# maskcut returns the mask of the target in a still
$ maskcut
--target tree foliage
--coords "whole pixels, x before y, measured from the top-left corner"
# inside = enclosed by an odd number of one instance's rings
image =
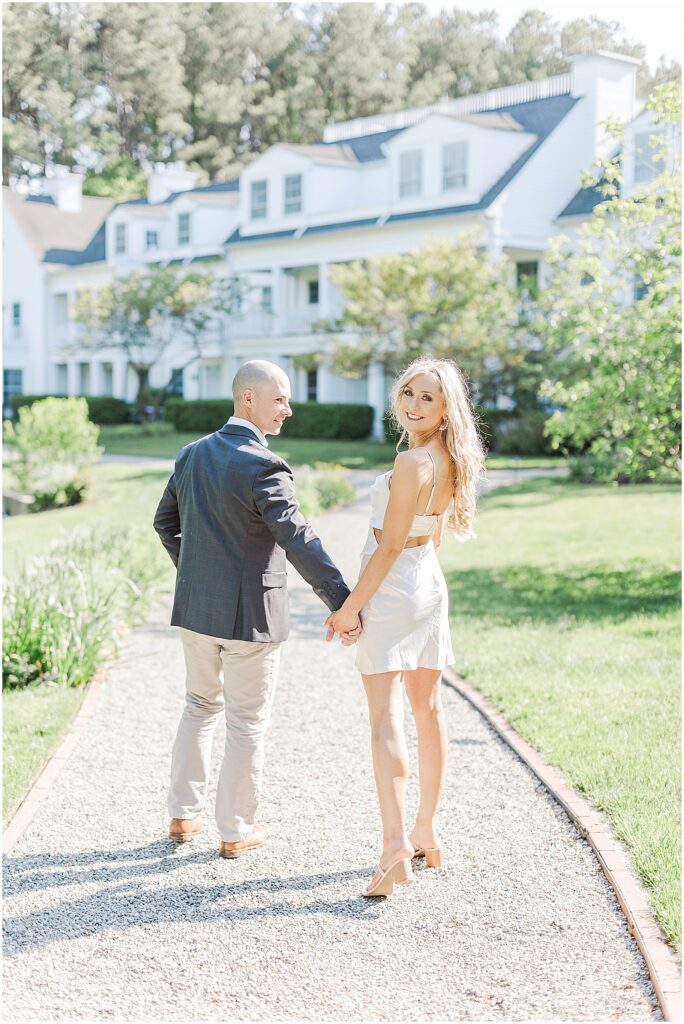
[[[510,268],[505,258],[493,263],[475,236],[465,236],[456,243],[435,238],[414,253],[383,256],[331,267],[331,279],[344,295],[345,306],[339,319],[325,326],[337,335],[334,357],[335,366],[341,373],[352,376],[363,372],[372,358],[380,360],[393,369],[425,353],[453,358],[478,387],[480,399],[486,397],[503,365],[514,356],[511,340],[516,319],[515,296],[510,287]]]
[[[306,142],[319,139],[328,120],[359,117],[539,78],[568,70],[567,54],[601,47],[644,57],[644,46],[627,40],[619,23],[577,18],[562,27],[539,9],[526,11],[501,41],[495,11],[446,10],[432,16],[422,4],[280,3],[9,3],[3,4],[4,46],[4,136],[3,179],[39,176],[51,162],[87,170],[90,194],[126,195],[134,186],[137,171],[156,160],[184,159],[203,181],[231,178],[255,155],[278,141]],[[639,73],[642,94],[655,83],[678,77],[678,64],[661,62],[653,72],[644,66]]]
[[[79,297],[75,317],[84,329],[78,346],[89,345],[96,349],[113,349],[123,353],[138,378],[137,408],[139,416],[144,419],[144,392],[147,385],[149,372],[177,340],[184,339],[185,367],[202,357],[206,345],[220,327],[220,317],[231,312],[234,282],[207,272],[183,272],[171,267],[152,266],[115,279],[113,283],[99,291],[83,291]]]
[[[681,416],[681,172],[679,160],[679,128],[681,117],[680,86],[669,83],[658,88],[648,106],[655,111],[655,130],[651,140],[653,158],[663,168],[654,180],[632,192],[626,191],[621,156],[603,163],[601,188],[605,196],[572,244],[566,237],[557,239],[550,259],[555,272],[544,295],[540,333],[553,360],[542,394],[557,407],[546,427],[554,445],[584,452],[578,468],[579,474],[620,481],[650,480],[676,475],[680,470]]]

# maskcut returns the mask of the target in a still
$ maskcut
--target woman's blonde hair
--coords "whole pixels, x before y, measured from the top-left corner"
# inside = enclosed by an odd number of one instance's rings
[[[401,423],[399,407],[402,391],[419,373],[430,373],[438,380],[446,405],[446,425],[441,428],[441,435],[448,451],[453,465],[454,481],[453,502],[447,524],[460,541],[474,536],[472,525],[476,508],[478,480],[484,475],[485,450],[479,435],[465,377],[454,361],[425,356],[418,358],[397,375],[391,390],[391,416],[402,433],[397,446],[398,451],[407,434]]]

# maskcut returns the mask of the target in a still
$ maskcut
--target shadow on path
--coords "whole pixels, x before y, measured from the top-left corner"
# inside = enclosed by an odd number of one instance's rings
[[[121,931],[147,924],[170,922],[193,924],[222,920],[226,922],[265,917],[298,917],[304,915],[322,914],[365,919],[377,917],[377,903],[370,903],[361,896],[359,881],[368,877],[369,868],[317,874],[258,878],[233,884],[187,885],[152,890],[145,887],[145,878],[184,868],[191,864],[216,862],[216,850],[205,850],[178,856],[179,848],[163,840],[131,850],[104,851],[96,850],[61,856],[36,855],[12,859],[5,866],[5,896],[21,891],[81,884],[89,890],[93,883],[121,882],[95,892],[87,891],[80,899],[63,902],[26,915],[7,915],[4,925],[4,950],[6,957],[16,956],[28,950],[68,939],[74,940],[106,930]],[[287,902],[287,892],[303,892],[341,883],[354,883],[350,895],[336,900],[315,898],[303,905]]]

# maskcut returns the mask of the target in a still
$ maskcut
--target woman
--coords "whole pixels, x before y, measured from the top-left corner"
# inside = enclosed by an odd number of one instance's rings
[[[408,450],[398,453],[392,471],[376,478],[371,491],[372,515],[358,583],[342,607],[326,620],[339,634],[352,629],[360,613],[364,630],[358,642],[356,665],[361,673],[367,697],[371,727],[373,762],[383,828],[383,847],[379,867],[365,891],[364,896],[390,895],[394,884],[412,882],[411,857],[424,856],[429,867],[441,866],[442,858],[435,822],[445,777],[447,742],[440,688],[442,670],[453,660],[449,629],[447,588],[436,554],[445,524],[461,541],[472,535],[477,481],[483,470],[484,455],[463,375],[452,361],[420,358],[399,375],[392,392],[392,413],[402,430],[401,442],[408,437]],[[403,722],[402,675],[416,724],[418,740],[420,801],[416,822],[410,834],[405,830],[404,809],[408,764]]]

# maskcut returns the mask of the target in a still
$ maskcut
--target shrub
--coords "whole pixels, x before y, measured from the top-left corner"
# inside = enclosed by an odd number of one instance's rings
[[[84,398],[87,404],[89,420],[99,425],[108,425],[126,423],[130,420],[130,408],[127,402],[111,396],[79,396]],[[14,412],[13,419],[17,419],[19,409],[31,406],[48,398],[65,398],[69,396],[57,395],[18,395],[13,398],[12,403]]]
[[[87,472],[104,450],[97,445],[99,428],[88,419],[86,401],[82,398],[55,398],[51,397],[19,410],[17,423],[6,422],[4,432],[5,443],[14,451],[10,468],[19,489],[34,498],[33,511],[77,503],[82,499],[88,484]]]
[[[372,429],[373,419],[373,408],[362,404],[322,403],[292,403],[293,416],[287,420],[283,428],[283,435],[291,438],[342,439],[354,440],[368,437]],[[169,398],[165,405],[165,419],[171,422],[176,430],[189,432],[206,433],[219,429],[233,413],[233,402],[228,400],[188,400]]]
[[[282,435],[293,438],[338,439],[354,440],[367,438],[371,433],[374,414],[371,406],[352,403],[292,403],[293,416],[285,422]]]
[[[161,549],[150,545],[148,537],[121,531],[99,535],[90,529],[56,539],[46,556],[32,561],[17,577],[5,582],[3,630],[3,690],[45,682],[73,686],[82,685],[91,679],[103,659],[116,649],[122,625],[140,617],[157,590],[166,568],[166,556]]]
[[[355,499],[357,493],[349,480],[349,470],[339,465],[323,463],[316,463],[313,468],[306,465],[297,468],[295,472],[297,498],[303,515],[308,518],[337,505],[347,503]]]
[[[164,418],[173,424],[175,430],[179,431],[199,433],[207,433],[215,431],[221,427],[233,413],[233,401],[228,399],[212,400],[196,400],[190,401],[177,398],[168,398],[164,407]]]

